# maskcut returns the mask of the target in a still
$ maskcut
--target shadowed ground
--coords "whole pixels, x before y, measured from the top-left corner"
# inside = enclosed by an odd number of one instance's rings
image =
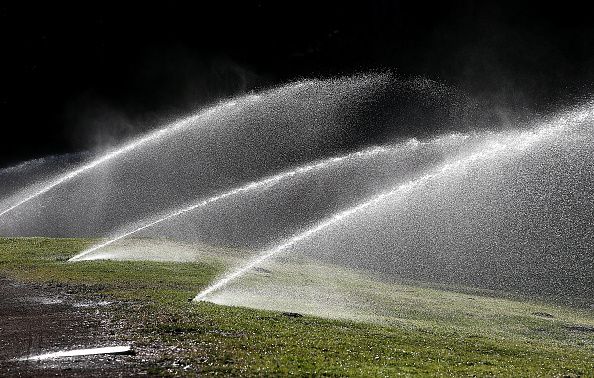
[[[41,284],[2,278],[0,282],[2,289],[0,296],[0,364],[3,376],[29,376],[34,377],[63,375],[106,376],[139,373],[142,369],[131,356],[101,356],[92,358],[82,357],[56,360],[36,361],[14,361],[23,357],[43,354],[47,350],[71,349],[87,345],[112,345],[120,340],[129,338],[130,326],[113,315],[122,311],[126,306],[116,302],[104,300],[96,294],[99,286],[72,285],[57,283],[45,283]]]

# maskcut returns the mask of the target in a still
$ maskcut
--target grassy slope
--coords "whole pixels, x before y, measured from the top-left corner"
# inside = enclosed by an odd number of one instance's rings
[[[452,332],[449,327],[438,328],[386,326],[323,319],[314,317],[290,318],[275,312],[220,306],[206,303],[194,304],[187,301],[214,278],[221,268],[198,263],[125,262],[99,261],[68,264],[66,260],[88,245],[90,241],[70,239],[0,239],[0,273],[24,280],[86,285],[96,291],[116,298],[138,301],[133,312],[120,315],[139,326],[136,343],[141,346],[165,343],[168,347],[163,350],[162,363],[155,367],[152,373],[168,373],[188,365],[204,373],[230,373],[244,375],[307,374],[385,376],[421,374],[430,375],[529,376],[594,375],[594,356],[592,345],[566,345],[543,339],[509,338],[493,337],[475,326],[471,332]]]

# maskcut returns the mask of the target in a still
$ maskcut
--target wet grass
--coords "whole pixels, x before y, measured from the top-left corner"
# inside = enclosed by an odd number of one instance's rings
[[[420,283],[387,282],[363,272],[335,266],[315,264],[294,258],[291,263],[287,258],[283,263],[269,266],[270,274],[251,274],[214,297],[216,303],[243,305],[248,307],[273,310],[281,308],[286,310],[312,314],[322,314],[326,317],[351,320],[401,328],[420,329],[472,336],[478,333],[493,338],[521,341],[539,341],[594,349],[594,332],[576,333],[570,329],[576,325],[594,330],[594,312],[585,308],[573,308],[532,298],[528,299],[505,293],[467,288],[454,288]]]
[[[70,264],[65,261],[90,244],[91,240],[29,238],[25,239],[0,239],[0,273],[20,280],[86,287],[89,295],[101,294],[130,302],[130,310],[113,316],[119,316],[136,329],[134,342],[140,350],[159,347],[158,363],[148,367],[151,374],[223,374],[247,376],[268,375],[384,376],[409,375],[449,376],[454,375],[499,376],[590,376],[594,374],[594,353],[589,334],[573,331],[577,342],[556,342],[554,338],[536,337],[543,322],[570,321],[574,315],[581,321],[587,321],[587,314],[572,315],[572,310],[555,307],[516,304],[496,298],[476,297],[470,304],[449,291],[404,290],[386,294],[407,310],[399,313],[403,321],[380,324],[325,319],[311,316],[289,317],[278,312],[221,306],[209,303],[188,303],[190,299],[217,276],[223,267],[198,263],[130,262],[95,261]],[[507,333],[493,332],[489,324],[499,329],[509,326],[491,322],[488,312],[497,312],[512,319],[509,324],[526,331],[517,337],[514,328]],[[443,298],[449,305],[439,305],[439,298]],[[555,317],[551,321],[546,316],[550,311]],[[524,311],[543,313],[529,316]],[[507,307],[503,312],[492,306]]]

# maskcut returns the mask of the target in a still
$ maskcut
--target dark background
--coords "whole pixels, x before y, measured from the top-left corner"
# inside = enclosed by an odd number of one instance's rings
[[[475,1],[427,2],[371,1],[324,3],[261,1],[190,3],[167,1],[160,4],[122,2],[68,5],[22,3],[0,6],[2,45],[0,116],[1,133],[0,167],[25,159],[104,146],[157,125],[170,117],[180,115],[222,98],[304,77],[323,77],[364,72],[389,70],[403,76],[420,75],[441,81],[505,111],[547,112],[594,92],[594,23],[591,12],[579,3]]]

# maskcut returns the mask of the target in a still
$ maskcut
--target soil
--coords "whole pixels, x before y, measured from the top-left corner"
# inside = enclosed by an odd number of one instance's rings
[[[20,282],[4,277],[0,277],[0,377],[43,377],[68,376],[103,377],[147,375],[146,367],[151,365],[151,356],[134,346],[131,331],[134,327],[126,322],[125,317],[116,315],[124,313],[131,305],[127,303],[118,302],[95,295],[97,288],[86,286],[69,286],[58,284],[37,284]],[[72,357],[34,361],[20,360],[31,356],[66,350],[112,346],[131,345],[135,355],[101,355]]]

